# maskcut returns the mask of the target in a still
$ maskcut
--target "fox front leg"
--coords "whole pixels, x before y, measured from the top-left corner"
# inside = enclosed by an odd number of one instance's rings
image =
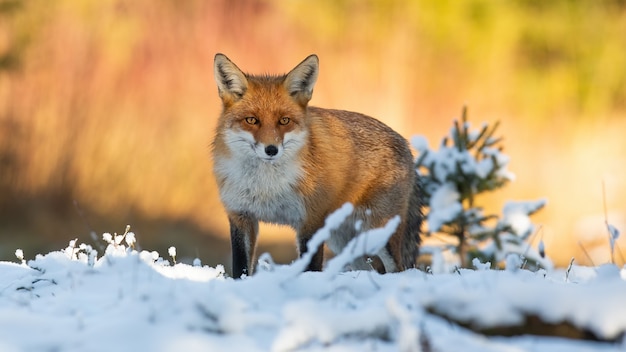
[[[250,215],[244,213],[242,214],[229,214],[230,229],[232,258],[232,278],[240,278],[243,274],[250,275],[252,272],[252,262],[258,231],[258,221]]]
[[[306,271],[322,271],[323,261],[323,245],[317,249],[315,253],[312,257],[306,269]],[[306,249],[306,245],[308,241],[299,241],[301,242],[299,244],[300,248],[305,248],[305,250],[300,252],[300,256],[301,256],[305,253]]]
[[[308,245],[307,247],[309,241],[317,231],[320,227],[321,228],[324,222],[324,217],[321,220],[304,225],[297,233],[297,241],[299,256],[302,257],[308,250]],[[324,246],[323,243],[316,251],[312,257],[305,271],[322,271]]]

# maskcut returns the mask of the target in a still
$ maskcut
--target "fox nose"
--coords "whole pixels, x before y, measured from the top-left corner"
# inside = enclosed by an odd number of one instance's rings
[[[265,153],[269,156],[271,157],[276,155],[278,153],[278,149],[276,146],[272,145],[268,145],[265,149]]]

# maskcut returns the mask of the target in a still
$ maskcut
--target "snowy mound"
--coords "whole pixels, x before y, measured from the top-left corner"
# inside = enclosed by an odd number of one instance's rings
[[[482,351],[623,351],[626,347],[622,337],[626,327],[626,284],[623,271],[613,266],[590,268],[574,267],[569,272],[465,270],[456,273],[434,275],[415,270],[383,275],[372,272],[343,272],[334,270],[339,264],[328,265],[326,272],[301,272],[301,262],[279,267],[265,259],[256,275],[238,281],[225,276],[223,268],[170,263],[154,253],[134,251],[111,239],[108,251],[99,259],[89,246],[74,247],[40,256],[26,264],[0,263],[0,351]],[[539,321],[544,334],[563,326],[578,331],[583,335],[564,338],[529,336],[507,337],[493,335],[517,335],[510,327],[521,327],[520,334],[537,333],[531,329]],[[592,338],[596,342],[574,339]]]

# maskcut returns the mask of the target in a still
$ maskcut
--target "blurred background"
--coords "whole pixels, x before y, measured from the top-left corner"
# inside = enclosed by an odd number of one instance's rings
[[[467,104],[473,125],[500,120],[505,149],[517,179],[503,190],[478,201],[490,212],[499,214],[505,201],[548,198],[548,206],[532,218],[541,228],[533,243],[543,238],[547,253],[562,267],[573,257],[581,264],[601,264],[611,259],[605,220],[626,232],[626,0],[396,1],[374,0],[331,1],[79,0],[0,0],[0,260],[14,260],[15,248],[23,248],[27,257],[65,247],[70,239],[93,243],[90,232],[122,232],[129,223],[141,246],[165,254],[168,246],[177,246],[179,257],[198,257],[206,264],[229,264],[230,250],[226,217],[218,199],[209,154],[214,126],[221,109],[213,77],[213,56],[222,51],[246,71],[254,73],[285,73],[312,52],[320,56],[320,74],[311,105],[362,112],[383,120],[407,138],[424,134],[435,148]],[[261,251],[270,250],[277,261],[287,261],[296,256],[293,232],[275,227],[261,228]],[[617,264],[624,264],[626,245],[623,235],[618,242]]]

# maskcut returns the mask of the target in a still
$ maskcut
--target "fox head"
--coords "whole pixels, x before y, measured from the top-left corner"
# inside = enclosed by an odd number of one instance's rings
[[[306,133],[306,113],[307,105],[312,96],[313,88],[317,78],[319,62],[316,55],[309,56],[286,75],[276,76],[258,76],[245,74],[223,54],[216,54],[214,65],[214,72],[219,94],[223,104],[223,111],[219,122],[218,133],[222,133],[223,141],[231,153],[244,153],[268,162],[280,160],[285,154],[294,153],[303,145]]]

